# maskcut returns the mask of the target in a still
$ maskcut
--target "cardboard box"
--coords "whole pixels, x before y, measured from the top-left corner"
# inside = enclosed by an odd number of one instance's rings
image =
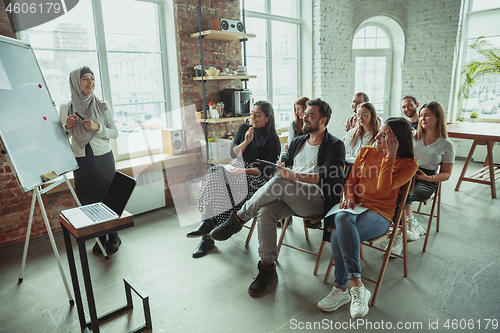
[[[215,138],[213,142],[209,142],[209,159],[216,161],[223,160],[231,158],[230,151],[232,144],[231,140],[219,138]],[[200,140],[202,155],[203,158],[206,158],[206,144],[205,140]]]

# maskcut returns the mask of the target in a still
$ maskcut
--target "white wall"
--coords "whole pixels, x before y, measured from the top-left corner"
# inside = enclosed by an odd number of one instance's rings
[[[359,24],[373,16],[384,15],[389,17],[400,24],[405,36],[404,58],[401,67],[401,81],[393,80],[393,84],[401,85],[400,89],[392,89],[392,91],[401,91],[401,95],[412,94],[422,103],[437,100],[447,109],[451,90],[454,56],[460,16],[461,0],[422,0],[418,1],[394,0],[314,0],[313,5],[314,73],[313,96],[322,98],[332,106],[333,115],[329,125],[330,132],[341,138],[345,133],[345,122],[352,113],[350,106],[353,93],[350,82],[350,75],[352,67],[352,39],[355,31]],[[395,107],[402,96],[392,94],[391,109]],[[391,110],[391,115],[398,114],[399,110]]]

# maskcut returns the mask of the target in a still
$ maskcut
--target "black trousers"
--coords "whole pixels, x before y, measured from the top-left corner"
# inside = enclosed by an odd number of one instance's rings
[[[430,198],[437,188],[439,184],[436,182],[429,182],[420,180],[416,180],[414,186],[412,193],[409,194],[405,203],[410,204],[415,201],[421,201]],[[418,169],[422,170],[426,175],[433,175],[437,173],[435,171],[421,168],[420,168]],[[397,203],[395,213],[393,220],[395,219],[397,211],[398,210],[402,195],[401,194],[398,196]]]
[[[103,155],[95,156],[89,143],[85,147],[85,157],[77,157],[76,159],[80,169],[73,171],[75,184],[75,191],[82,205],[94,203],[101,201],[115,173],[115,162],[111,151]],[[103,244],[106,240],[106,236],[100,237],[100,239]]]

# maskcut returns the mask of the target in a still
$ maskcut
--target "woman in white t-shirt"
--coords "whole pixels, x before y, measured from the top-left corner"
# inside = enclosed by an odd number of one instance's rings
[[[435,191],[439,182],[447,181],[450,177],[455,159],[455,151],[453,143],[448,138],[444,109],[440,103],[435,100],[422,106],[419,112],[419,124],[413,139],[414,151],[419,167],[413,192],[408,197],[406,204],[406,209],[407,237],[408,241],[413,241],[418,240],[420,236],[425,234],[424,229],[420,225],[414,216],[411,203],[414,201],[421,201],[429,198]],[[393,253],[399,254],[402,249],[402,238],[399,234],[393,246]]]
[[[378,134],[380,123],[377,117],[374,105],[368,102],[366,102],[359,105],[356,112],[357,116],[356,127],[348,131],[342,140],[344,141],[346,153],[346,162],[353,163],[359,151],[362,146],[373,145],[375,142],[376,135]]]

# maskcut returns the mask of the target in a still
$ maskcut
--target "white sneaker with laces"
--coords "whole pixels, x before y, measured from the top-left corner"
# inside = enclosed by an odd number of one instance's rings
[[[354,319],[360,318],[364,316],[369,312],[369,308],[368,304],[370,300],[371,296],[371,292],[363,286],[359,287],[353,287],[350,289],[351,297],[351,305],[350,309],[351,317]]]
[[[413,228],[414,232],[418,235],[421,236],[425,235],[425,231],[416,218],[412,215],[411,214],[412,219],[412,223],[414,227]]]
[[[413,215],[409,215],[404,219],[406,219],[407,237],[407,241],[409,242],[418,240],[420,235],[419,234],[416,230],[417,227],[423,228],[418,223]]]
[[[395,236],[393,246],[391,251],[391,257],[393,258],[396,256],[392,255],[392,254],[401,255],[403,250],[403,239],[401,234],[399,234]],[[387,249],[388,245],[384,248]]]
[[[336,310],[343,305],[347,304],[351,300],[351,296],[348,290],[344,291],[341,289],[334,286],[329,294],[320,301],[319,301],[317,305],[320,310],[327,312],[331,312]]]

